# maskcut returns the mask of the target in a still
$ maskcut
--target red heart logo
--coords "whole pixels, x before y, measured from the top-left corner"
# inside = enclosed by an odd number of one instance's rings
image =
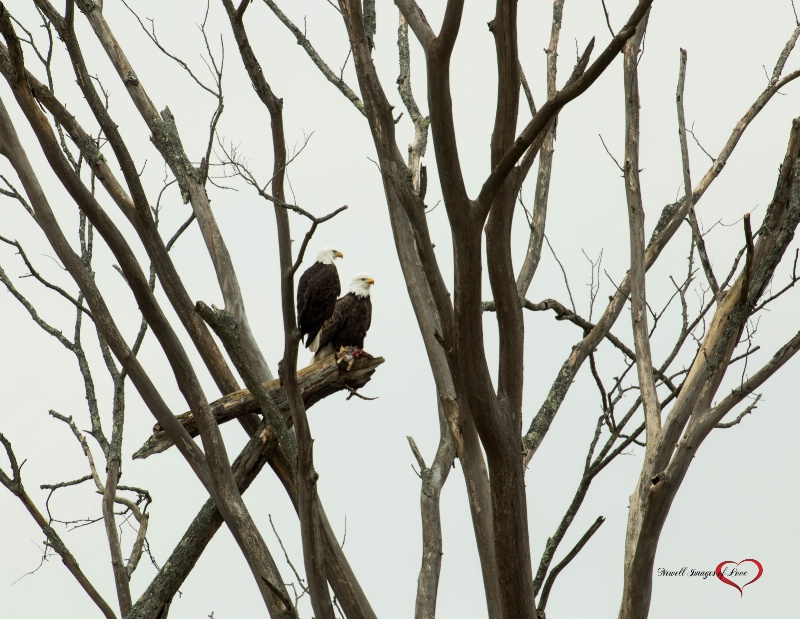
[[[743,594],[743,588],[759,579],[763,573],[763,567],[760,562],[755,559],[745,559],[737,563],[729,560],[721,562],[716,568],[715,571],[716,576],[724,583],[736,588],[740,593],[741,598]],[[730,576],[741,575],[746,575],[746,572],[740,572],[734,568],[746,562],[753,563],[758,569],[756,576],[741,586],[726,577],[723,571],[723,567],[729,564],[733,564],[733,567],[728,575]]]

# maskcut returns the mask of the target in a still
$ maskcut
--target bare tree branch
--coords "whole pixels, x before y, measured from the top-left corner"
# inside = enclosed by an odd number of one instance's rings
[[[399,19],[398,40],[400,74],[398,78],[398,91],[414,125],[415,131],[414,141],[408,146],[408,165],[412,173],[413,185],[416,192],[424,199],[425,193],[425,168],[421,166],[421,160],[426,151],[430,118],[422,116],[414,97],[411,84],[411,74],[410,51],[408,37],[408,25],[401,11]]]
[[[537,609],[538,613],[542,615],[546,607],[550,591],[555,580],[558,575],[575,557],[579,553],[594,534],[605,521],[604,517],[600,515],[584,534],[572,550],[566,555],[564,559],[551,570],[543,589]]]
[[[705,243],[695,214],[692,199],[692,189],[688,150],[686,135],[686,129],[684,105],[684,92],[687,55],[685,49],[680,50],[680,67],[676,98],[678,113],[678,128],[682,159],[683,177],[685,192],[684,203],[688,205],[688,215],[694,239],[705,274],[715,298],[719,297],[720,291],[705,247]]]
[[[202,433],[207,454],[211,459],[210,467],[197,446],[173,417],[116,328],[90,274],[70,248],[59,228],[17,138],[4,107],[0,107],[0,123],[2,127],[2,153],[7,156],[21,178],[37,214],[37,220],[57,253],[80,287],[101,329],[102,335],[123,365],[127,365],[132,380],[153,414],[173,435],[187,460],[215,498],[254,573],[269,573],[269,554],[235,487],[221,436],[182,345],[160,309],[125,239],[73,172],[59,150],[52,131],[24,81],[24,65],[18,41],[6,16],[0,15],[0,28],[8,45],[12,62],[16,68],[16,79],[9,80],[16,98],[36,134],[51,165],[72,196],[88,214],[106,240],[123,269],[127,280],[142,310],[172,365],[179,387],[201,422]],[[271,604],[270,594],[256,577],[267,603]],[[91,14],[99,26],[105,25],[102,17],[92,10]]]
[[[755,409],[757,404],[761,398],[761,394],[757,394],[753,400],[736,418],[729,422],[721,422],[715,425],[715,429],[728,429],[740,423],[746,415],[751,414]]]
[[[630,239],[630,258],[631,316],[636,354],[636,367],[645,418],[647,445],[645,460],[653,458],[652,450],[661,429],[661,412],[654,377],[646,308],[644,213],[639,176],[639,141],[640,137],[638,71],[638,59],[649,16],[648,12],[639,23],[635,35],[626,42],[624,49],[624,80],[626,120],[624,176],[629,219]]]
[[[575,376],[588,355],[604,337],[604,333],[612,326],[621,312],[630,290],[630,279],[626,277],[610,301],[594,330],[575,347],[561,367],[547,397],[523,438],[524,452],[524,462],[529,462],[546,434]],[[755,117],[781,88],[800,76],[800,69],[768,85],[735,126],[729,138],[707,172],[695,188],[692,195],[694,204],[698,202],[710,185],[719,175],[745,131]],[[687,215],[686,205],[682,200],[664,207],[652,235],[645,254],[645,268],[650,269]]]
[[[294,273],[288,215],[286,210],[276,205],[275,210],[278,232],[281,273],[281,301],[284,331],[284,355],[281,365],[281,379],[286,388],[288,405],[296,428],[298,456],[287,464],[295,479],[284,479],[284,484],[293,484],[292,496],[300,517],[304,559],[312,605],[317,616],[333,618],[333,610],[328,588],[328,577],[334,590],[347,609],[357,609],[366,617],[372,617],[374,613],[335,540],[316,492],[316,474],[313,468],[312,442],[305,409],[296,375],[297,349],[299,338],[294,311]],[[223,0],[245,69],[259,98],[270,113],[273,149],[273,192],[278,200],[285,202],[283,187],[286,163],[286,151],[282,115],[282,101],[275,96],[253,52],[246,32],[240,20],[236,19],[230,0]]]
[[[264,0],[265,3],[276,16],[291,32],[295,37],[298,43],[330,83],[334,85],[354,106],[362,115],[365,115],[364,104],[353,90],[344,81],[341,76],[336,75],[319,55],[309,40],[305,35],[281,10],[273,0]]]
[[[404,19],[411,27],[418,40],[427,54],[429,49],[436,37],[428,22],[426,17],[415,0],[397,0],[396,3]]]
[[[552,118],[562,107],[589,88],[611,63],[629,38],[633,36],[637,25],[651,5],[652,0],[641,0],[625,25],[583,75],[546,102],[523,130],[509,150],[497,164],[490,175],[484,183],[476,202],[488,210],[490,199],[513,168],[516,163]]]
[[[126,619],[145,619],[161,616],[166,612],[172,599],[196,564],[204,550],[224,521],[213,500],[209,499],[203,506],[188,528],[159,572],[133,606]],[[233,463],[232,469],[239,491],[243,493],[254,480],[276,447],[275,433],[270,426],[263,426],[252,436],[243,450]]]
[[[193,304],[170,260],[159,246],[160,237],[156,232],[151,221],[150,209],[135,166],[114,123],[107,115],[107,111],[93,89],[89,88],[90,81],[78,50],[74,47],[74,65],[83,79],[78,82],[85,86],[84,93],[111,139],[111,144],[116,147],[116,155],[121,162],[123,171],[136,199],[136,204],[118,182],[94,141],[77,122],[74,116],[55,98],[50,90],[38,82],[29,72],[25,73],[26,81],[39,102],[43,104],[65,128],[81,150],[81,154],[90,164],[94,172],[124,214],[136,224],[136,213],[142,218],[138,221],[144,228],[141,236],[154,264],[159,268],[159,275],[169,299],[223,393],[236,391],[239,387],[204,324],[194,313]],[[0,46],[0,58],[8,52]],[[0,61],[0,70],[4,64]]]
[[[183,149],[173,115],[168,108],[159,114],[101,13],[95,10],[91,0],[76,0],[77,4],[88,20],[103,48],[125,86],[135,106],[153,134],[155,144],[177,180],[184,200],[191,202],[216,272],[227,310],[236,317],[245,350],[251,364],[265,381],[273,377],[249,326],[240,288],[232,260],[222,237],[211,209],[207,194],[195,175],[195,171]]]
[[[420,501],[423,534],[422,547],[422,560],[417,582],[417,594],[415,608],[415,619],[434,619],[436,615],[436,605],[443,550],[441,517],[439,502],[442,489],[447,479],[456,455],[455,439],[444,423],[440,431],[440,440],[431,468],[427,467],[412,438],[408,437],[409,443],[419,465],[422,482]],[[446,419],[446,413],[442,410],[439,415],[440,421]],[[443,409],[445,403],[439,403]]]
[[[771,360],[709,411],[709,417],[720,420],[732,409],[758,388],[800,350],[800,331],[777,351]]]
[[[546,133],[539,152],[539,163],[529,241],[525,259],[517,277],[516,285],[520,298],[526,295],[539,263],[545,231],[549,192],[553,160],[556,125],[554,122]],[[556,95],[557,62],[559,41],[565,0],[554,0],[550,41],[546,50],[547,58],[547,94],[548,100]],[[531,112],[536,115],[531,99]],[[523,86],[527,83],[523,80]]]
[[[97,607],[106,619],[116,619],[114,612],[81,570],[75,558],[57,533],[49,524],[25,491],[21,479],[20,470],[10,441],[0,432],[0,442],[3,446],[11,466],[11,477],[0,468],[0,482],[13,494],[18,497],[26,509],[47,538],[47,543],[61,558],[67,568]]]
[[[759,236],[757,244],[750,250],[751,258],[717,310],[706,335],[654,447],[654,457],[643,466],[635,495],[642,499],[632,503],[626,542],[626,559],[623,601],[619,619],[631,619],[643,616],[649,606],[652,583],[652,567],[660,533],[674,498],[697,450],[707,435],[720,422],[720,417],[711,415],[710,404],[730,363],[732,355],[754,306],[770,280],[800,221],[800,201],[796,199],[800,188],[800,119],[794,119],[787,152],[779,172],[775,194],[765,216],[764,225],[772,234]]]

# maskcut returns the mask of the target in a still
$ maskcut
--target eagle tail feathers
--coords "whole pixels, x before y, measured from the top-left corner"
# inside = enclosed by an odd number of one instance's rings
[[[321,330],[316,333],[314,338],[309,343],[309,338],[307,335],[306,342],[306,346],[312,353],[316,353],[319,349],[320,335]]]

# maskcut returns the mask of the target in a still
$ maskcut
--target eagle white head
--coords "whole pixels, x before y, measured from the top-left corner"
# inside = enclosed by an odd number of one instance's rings
[[[359,297],[366,298],[370,296],[370,287],[376,282],[369,274],[363,273],[354,277],[351,282],[349,291]]]
[[[343,258],[343,254],[339,251],[335,249],[331,248],[323,248],[318,253],[316,261],[323,264],[333,264],[336,258]]]

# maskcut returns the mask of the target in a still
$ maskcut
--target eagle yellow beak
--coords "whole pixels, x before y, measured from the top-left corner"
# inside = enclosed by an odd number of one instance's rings
[[[339,258],[343,258],[344,257],[342,252],[338,251],[335,251],[334,256]]]
[[[375,280],[372,278],[368,278],[366,281],[368,284],[373,285],[375,284]]]

